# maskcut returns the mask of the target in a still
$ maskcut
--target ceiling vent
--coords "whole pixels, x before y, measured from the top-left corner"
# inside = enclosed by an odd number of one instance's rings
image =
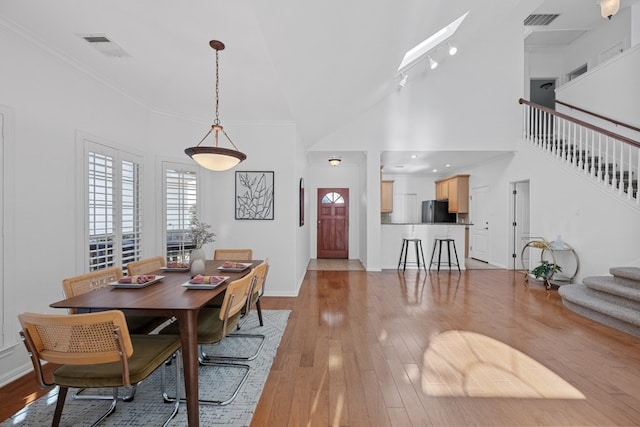
[[[79,36],[104,55],[110,57],[128,57],[132,56],[126,52],[118,45],[103,34],[94,34],[86,35],[80,34]]]
[[[530,14],[524,21],[524,26],[544,26],[548,25],[556,19],[560,14]]]

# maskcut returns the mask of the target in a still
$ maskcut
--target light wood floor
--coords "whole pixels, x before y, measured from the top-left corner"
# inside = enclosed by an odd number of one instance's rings
[[[263,298],[263,309],[291,309],[292,313],[271,371],[253,418],[252,426],[623,426],[640,425],[640,340],[586,319],[565,309],[555,291],[548,291],[540,285],[524,285],[522,273],[493,269],[434,273],[388,270],[378,273],[359,271],[308,271],[297,298]],[[37,388],[31,375],[0,390],[0,420],[14,413]]]
[[[432,273],[386,270],[381,273],[353,271],[308,271],[298,298],[265,298],[265,307],[292,309],[292,315],[252,422],[252,426],[538,426],[640,426],[640,340],[586,319],[565,309],[556,291],[547,291],[540,285],[524,285],[522,274],[504,270],[468,270],[462,274],[445,272]]]

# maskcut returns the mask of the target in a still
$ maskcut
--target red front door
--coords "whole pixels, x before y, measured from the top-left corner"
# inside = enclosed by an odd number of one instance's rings
[[[348,259],[349,233],[348,225],[349,217],[349,196],[348,189],[344,188],[319,188],[317,198],[317,216],[318,220],[317,237],[317,258]]]

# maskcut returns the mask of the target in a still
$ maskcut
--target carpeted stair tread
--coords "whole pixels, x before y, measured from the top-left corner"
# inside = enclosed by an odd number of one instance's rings
[[[581,305],[573,303],[572,301],[563,298],[563,303],[567,308],[576,313],[592,320],[610,327],[640,338],[640,327],[634,325],[607,315],[597,311],[595,311]]]
[[[616,282],[622,285],[628,286],[636,288],[640,288],[640,267],[634,267],[628,266],[626,267],[613,267],[609,269],[610,274],[614,276],[616,280]]]
[[[626,305],[640,310],[640,287],[637,288],[628,286],[620,285],[613,276],[593,276],[589,277],[585,277],[582,282],[585,286],[591,290],[606,294],[601,296],[613,302],[618,301],[623,305]]]
[[[640,312],[636,309],[621,306],[618,304],[603,300],[589,293],[588,288],[583,284],[570,284],[562,286],[558,289],[558,293],[562,296],[563,300],[588,309],[590,310],[630,324],[640,328]]]

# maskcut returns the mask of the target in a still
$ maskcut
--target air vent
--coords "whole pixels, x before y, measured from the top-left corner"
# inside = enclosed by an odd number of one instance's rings
[[[530,14],[524,21],[524,26],[544,26],[548,25],[556,19],[560,14]]]
[[[79,36],[104,55],[110,57],[130,57],[131,55],[124,51],[121,47],[111,40],[105,35],[101,34],[93,34],[87,35],[79,34]]]

